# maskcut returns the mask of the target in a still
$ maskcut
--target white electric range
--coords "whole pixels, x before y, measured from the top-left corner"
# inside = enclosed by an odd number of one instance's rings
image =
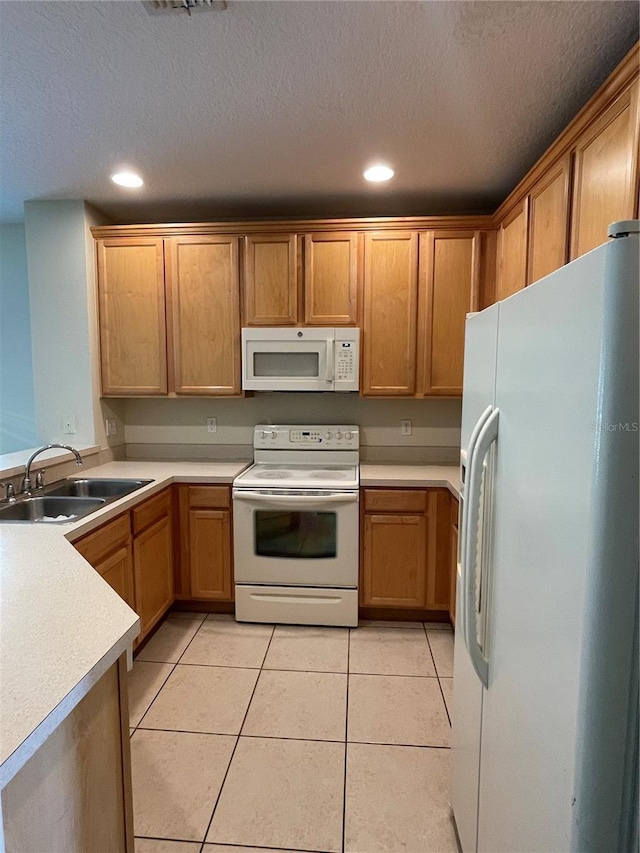
[[[233,487],[236,619],[240,621],[355,626],[358,618],[359,488],[359,428],[353,425],[341,426],[257,425],[254,431],[254,464],[234,480]]]

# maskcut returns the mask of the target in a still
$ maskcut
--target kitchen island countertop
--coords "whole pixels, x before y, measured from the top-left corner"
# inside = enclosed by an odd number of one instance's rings
[[[116,478],[153,479],[152,483],[76,522],[57,524],[0,524],[0,789],[6,785],[109,668],[131,644],[139,631],[139,618],[72,546],[71,542],[174,482],[227,484],[250,463],[246,460],[234,462],[133,461],[113,462],[88,469],[77,476]]]

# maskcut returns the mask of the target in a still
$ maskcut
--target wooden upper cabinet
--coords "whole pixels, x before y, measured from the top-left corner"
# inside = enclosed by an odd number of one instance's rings
[[[420,235],[419,351],[423,356],[423,362],[419,367],[421,375],[419,388],[424,395],[462,395],[465,320],[468,312],[478,310],[479,304],[480,232],[435,231]]]
[[[529,235],[527,284],[530,284],[553,272],[566,263],[568,259],[568,236],[570,200],[569,196],[571,164],[571,157],[567,155],[545,173],[532,188],[529,197]]]
[[[501,223],[498,233],[498,252],[496,300],[501,300],[517,292],[526,286],[527,263],[528,209],[528,199],[525,199],[512,210]]]
[[[167,241],[168,266],[167,285],[169,339],[170,389],[178,394],[219,395],[237,395],[241,393],[240,380],[240,309],[238,251],[238,237],[221,235],[206,237],[176,237]]]
[[[244,237],[244,323],[249,326],[294,325],[298,322],[298,272],[297,239],[295,234],[285,234],[267,235],[257,234]]]
[[[414,232],[372,232],[365,235],[364,270],[364,308],[362,394],[366,396],[413,396],[416,388],[416,353],[418,254],[418,235]]]
[[[305,235],[304,273],[305,307],[304,323],[308,325],[330,326],[355,325],[358,318],[358,236],[356,232],[329,232]]]
[[[607,228],[613,222],[633,218],[637,201],[638,143],[638,80],[621,94],[599,119],[587,128],[576,144],[571,237],[571,260],[607,241]]]
[[[167,393],[163,239],[154,237],[102,239],[97,242],[102,388],[103,396],[137,395],[154,395]]]

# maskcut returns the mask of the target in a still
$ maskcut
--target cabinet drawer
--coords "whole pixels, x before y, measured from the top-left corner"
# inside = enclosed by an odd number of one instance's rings
[[[132,510],[132,523],[134,535],[137,535],[147,528],[156,521],[169,513],[171,508],[171,489],[166,489],[159,494],[151,498]]]
[[[426,506],[427,494],[425,490],[419,489],[404,490],[400,489],[389,490],[383,489],[364,489],[364,511],[371,511],[382,512],[386,511],[395,512],[426,512]]]
[[[131,533],[129,512],[126,512],[89,534],[73,543],[77,551],[94,567],[107,556],[129,542]]]
[[[230,505],[230,491],[228,486],[190,486],[188,491],[189,495],[189,508],[228,508]]]

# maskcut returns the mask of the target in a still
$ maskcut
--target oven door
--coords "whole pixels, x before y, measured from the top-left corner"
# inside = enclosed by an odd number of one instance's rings
[[[236,583],[269,584],[353,588],[357,587],[359,531],[358,492],[273,489],[234,491],[234,570]]]

